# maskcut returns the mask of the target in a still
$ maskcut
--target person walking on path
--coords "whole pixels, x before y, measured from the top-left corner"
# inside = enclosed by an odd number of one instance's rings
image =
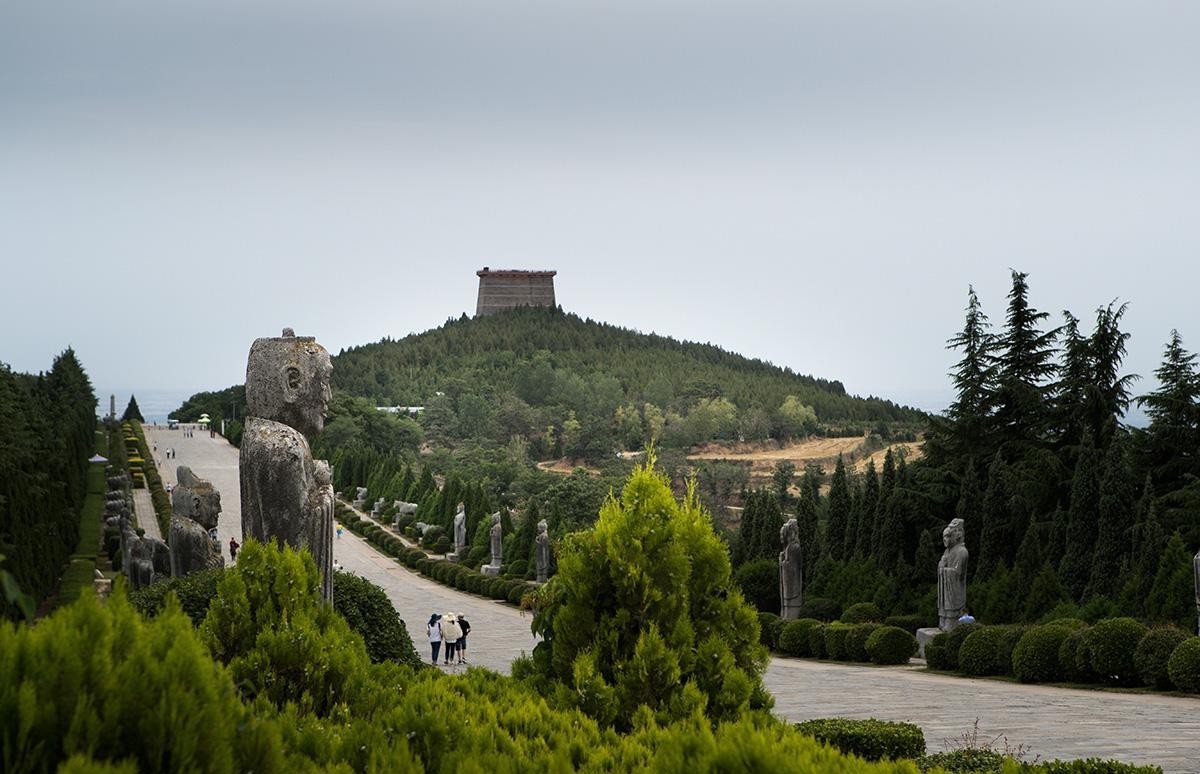
[[[230,539],[229,546],[230,556],[232,561],[236,561],[236,555],[240,545],[233,536]]]
[[[458,642],[462,635],[462,631],[457,622],[457,616],[453,613],[446,613],[440,621],[441,635],[444,645],[444,664],[448,665],[456,662]]]
[[[434,612],[431,616],[427,626],[428,635],[431,646],[432,664],[437,665],[439,653],[442,642],[442,635],[439,620],[440,616]]]
[[[467,660],[465,656],[467,647],[467,637],[471,629],[470,625],[464,614],[460,612],[457,617],[457,621],[461,632],[461,636],[457,642],[458,663],[462,664],[466,664]]]

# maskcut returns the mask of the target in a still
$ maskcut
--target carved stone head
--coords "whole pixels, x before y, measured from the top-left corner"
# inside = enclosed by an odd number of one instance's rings
[[[547,534],[548,530],[547,520],[543,519],[538,522],[537,527],[537,531],[539,535]]]
[[[501,525],[501,514],[498,510],[497,512],[491,514],[491,523],[493,527]]]
[[[943,531],[943,540],[944,546],[948,549],[957,545],[961,545],[965,540],[965,529],[963,520],[955,517]]]
[[[255,339],[249,354],[246,381],[246,397],[249,416],[285,423],[310,438],[322,430],[331,395],[330,386],[332,367],[328,352],[311,337],[296,337],[290,328],[285,328],[281,337]]]
[[[792,518],[787,521],[781,529],[780,534],[781,541],[785,546],[795,541],[798,541],[798,523],[796,519]]]

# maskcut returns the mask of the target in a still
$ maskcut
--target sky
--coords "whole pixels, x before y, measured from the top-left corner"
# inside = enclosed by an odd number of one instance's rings
[[[239,0],[0,4],[0,360],[21,371],[43,371],[62,348],[73,346],[98,389],[182,395],[241,382],[251,341],[289,326],[331,350],[426,330],[474,309],[479,268],[555,268],[558,301],[568,311],[627,327],[703,342],[845,383],[846,389],[937,410],[951,397],[945,341],[961,327],[968,285],[974,285],[992,322],[1002,324],[1011,268],[1029,273],[1031,303],[1058,318],[1066,308],[1089,323],[1097,306],[1128,300],[1129,371],[1143,376],[1134,391],[1149,390],[1171,328],[1200,350],[1200,216],[1200,4],[1183,2],[708,2],[493,2]]]

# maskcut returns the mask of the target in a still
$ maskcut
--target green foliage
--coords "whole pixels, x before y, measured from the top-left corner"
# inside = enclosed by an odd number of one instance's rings
[[[784,654],[801,657],[810,656],[820,656],[824,653],[814,653],[812,646],[813,632],[821,627],[820,622],[814,619],[802,618],[785,622],[778,640],[778,649]]]
[[[121,417],[121,422],[136,421],[144,424],[145,420],[141,413],[136,400],[136,397],[131,394],[130,399]]]
[[[760,640],[764,646],[771,650],[777,649],[780,636],[786,622],[781,619],[778,615],[771,613],[759,612],[758,617],[760,629]]]
[[[973,633],[983,628],[983,624],[975,623],[963,623],[946,633],[945,644],[946,651],[945,656],[946,669],[959,669],[959,652],[964,641]]]
[[[883,626],[880,624],[874,623],[852,624],[846,635],[844,643],[844,658],[849,661],[858,662],[869,662],[870,658],[867,648],[867,642],[872,634]]]
[[[97,554],[99,549],[104,501],[105,484],[103,464],[91,464],[87,477],[87,493],[80,511],[79,524],[79,539],[73,556],[60,582],[57,605],[66,604],[75,601],[85,588],[92,588]]]
[[[1013,675],[1021,682],[1028,683],[1055,682],[1064,678],[1059,663],[1059,654],[1063,643],[1072,631],[1069,627],[1055,624],[1048,624],[1031,628],[1021,638],[1012,652]]]
[[[802,618],[812,618],[826,622],[838,620],[842,610],[841,606],[836,600],[818,597],[811,597],[803,601],[799,613]]]
[[[900,628],[914,635],[919,629],[935,627],[937,624],[937,620],[935,616],[928,614],[910,614],[908,615],[896,615],[887,617],[884,621],[884,625]]]
[[[735,582],[746,600],[760,611],[778,614],[780,609],[779,564],[777,560],[761,559],[742,565],[735,574]]]
[[[1184,546],[1180,533],[1176,532],[1167,543],[1165,551],[1161,555],[1149,596],[1145,602],[1146,613],[1149,620],[1159,623],[1173,623],[1189,630],[1195,630],[1196,615],[1192,558]]]
[[[953,669],[957,662],[951,662],[949,650],[947,645],[948,633],[943,632],[934,636],[926,645],[924,651],[928,668],[947,671]]]
[[[951,774],[1001,774],[1008,759],[1002,754],[989,748],[966,747],[963,748],[925,755],[917,761],[918,767],[922,772],[934,770]]]
[[[913,724],[884,721],[873,719],[860,720],[841,718],[829,718],[806,721],[796,725],[797,730],[837,749],[844,753],[856,755],[868,761],[920,758],[925,752],[925,741],[923,733],[919,727]]]
[[[824,635],[824,657],[834,660],[848,660],[846,645],[846,639],[852,626],[839,623],[833,623],[822,628]]]
[[[886,665],[895,664],[906,664],[912,656],[916,654],[918,646],[915,636],[907,630],[893,626],[883,626],[872,631],[866,642],[866,650],[873,663]]]
[[[353,631],[362,636],[371,662],[393,661],[416,668],[424,664],[413,645],[404,621],[400,619],[392,603],[383,589],[367,580],[351,573],[335,572],[333,580],[334,608],[342,616]]]
[[[1134,663],[1143,684],[1161,690],[1170,690],[1171,684],[1168,669],[1169,658],[1177,647],[1189,638],[1188,632],[1173,628],[1159,628],[1148,631],[1138,644],[1134,654]]]
[[[883,616],[878,606],[870,602],[861,602],[850,606],[841,614],[840,621],[844,623],[854,624],[869,623],[878,623],[883,620]]]
[[[1168,674],[1171,681],[1178,690],[1194,693],[1200,693],[1200,637],[1190,637],[1175,648],[1168,661]]]
[[[1091,682],[1097,679],[1091,665],[1091,650],[1089,641],[1091,630],[1087,628],[1074,630],[1064,639],[1059,651],[1059,665],[1063,678],[1072,682]]]
[[[130,604],[144,616],[151,617],[155,616],[166,607],[168,597],[174,595],[182,610],[197,628],[202,623],[217,592],[217,584],[225,572],[223,567],[196,572],[182,577],[165,579],[142,589],[131,591],[129,595]]]
[[[1134,662],[1134,655],[1138,645],[1147,632],[1146,626],[1131,618],[1116,618],[1099,621],[1092,629],[1089,638],[1093,671],[1104,681],[1119,685],[1136,685],[1140,681],[1138,671]]]
[[[681,718],[702,711],[715,720],[735,718],[752,706],[765,706],[768,701],[759,676],[766,663],[766,650],[760,645],[757,616],[736,589],[730,590],[730,566],[725,547],[713,533],[710,518],[700,507],[693,489],[682,503],[675,500],[664,477],[653,470],[653,460],[633,472],[619,498],[608,499],[593,530],[567,536],[559,558],[559,572],[541,591],[533,628],[544,637],[533,655],[542,678],[594,694],[612,695],[612,714],[606,709],[598,719],[628,728],[642,704],[659,718]]]
[[[984,626],[970,633],[962,643],[958,652],[958,668],[968,675],[981,676],[1002,674],[1006,671],[1000,660],[1000,655],[1004,632],[1002,628],[997,626]]]

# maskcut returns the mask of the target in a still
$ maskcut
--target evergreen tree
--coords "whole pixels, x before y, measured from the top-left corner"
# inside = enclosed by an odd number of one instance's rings
[[[141,413],[135,396],[131,395],[130,401],[128,402],[120,421],[128,421],[135,420],[144,424],[145,421]]]
[[[806,576],[810,574],[821,554],[818,530],[818,516],[816,508],[810,498],[802,495],[797,501],[796,514],[799,541],[803,552],[803,569]],[[779,530],[774,533],[778,542]]]
[[[899,562],[903,561],[904,535],[904,492],[894,489],[892,494],[882,506],[882,514],[879,519],[878,542],[875,551],[876,564],[886,572],[891,573]]]
[[[775,464],[772,474],[772,482],[776,496],[781,507],[787,508],[790,496],[789,490],[795,474],[795,465],[789,460],[780,460]]]
[[[1196,631],[1195,593],[1192,557],[1188,552],[1179,533],[1175,532],[1170,539],[1160,559],[1149,596],[1146,601],[1146,616],[1152,622],[1173,623],[1189,631]]]
[[[1142,448],[1145,461],[1161,491],[1171,492],[1185,476],[1196,473],[1197,456],[1200,452],[1200,378],[1197,374],[1196,355],[1185,351],[1179,331],[1172,330],[1170,339],[1165,348],[1162,364],[1155,372],[1159,385],[1157,390],[1137,398],[1137,403],[1144,409],[1151,422],[1142,437]]]
[[[942,553],[942,546],[932,530],[926,528],[920,534],[916,551],[913,569],[913,579],[917,586],[924,588],[937,583],[937,566]]]
[[[1151,477],[1147,474],[1142,493],[1135,512],[1135,525],[1132,531],[1130,572],[1126,573],[1126,583],[1121,595],[1121,607],[1127,614],[1137,617],[1144,617],[1146,602],[1150,594],[1159,563],[1166,547],[1167,537],[1158,519],[1155,503],[1155,492]]]
[[[1014,562],[1013,573],[1016,580],[1017,594],[1022,606],[1030,593],[1034,582],[1045,562],[1041,548],[1041,531],[1036,523],[1031,520],[1019,547]]]
[[[1068,311],[1063,311],[1064,323],[1061,330],[1063,361],[1060,370],[1060,378],[1055,387],[1055,414],[1060,445],[1070,448],[1078,447],[1088,425],[1086,410],[1088,395],[1092,388],[1093,365],[1091,348],[1088,339],[1079,333],[1078,318]]]
[[[1044,332],[1039,327],[1049,315],[1032,308],[1028,302],[1027,274],[1013,270],[1005,331],[998,340],[996,407],[996,422],[1003,441],[1038,441],[1043,438],[1049,421],[1046,380],[1054,375],[1056,368],[1054,363],[1056,330]]]
[[[1059,571],[1060,580],[1073,599],[1080,601],[1090,576],[1092,550],[1095,542],[1099,507],[1100,473],[1101,464],[1099,455],[1089,434],[1084,437],[1072,480],[1071,494],[1067,518],[1067,530],[1065,551]]]
[[[882,538],[883,526],[888,506],[895,490],[897,477],[895,459],[892,451],[889,447],[885,454],[880,481],[880,487],[875,506],[872,521],[871,532],[870,555],[877,557],[881,555],[882,549],[880,543]]]
[[[971,557],[979,557],[983,523],[982,519],[984,495],[979,479],[974,458],[968,458],[959,482],[959,494],[955,509],[955,517],[963,519],[966,527],[966,537],[965,544]]]
[[[861,558],[871,555],[872,537],[875,526],[875,514],[880,498],[880,483],[873,460],[869,460],[863,476],[862,494],[858,504],[856,520],[857,525],[855,551],[855,558]]]
[[[851,496],[846,467],[843,457],[839,454],[832,478],[827,504],[827,542],[830,554],[836,559],[841,559],[849,555],[846,547],[851,505]]]
[[[1091,388],[1088,393],[1089,398],[1086,415],[1087,427],[1093,434],[1100,448],[1106,448],[1111,441],[1119,420],[1123,417],[1130,403],[1130,384],[1140,377],[1133,374],[1121,376],[1120,372],[1126,352],[1126,344],[1131,334],[1120,330],[1120,321],[1127,309],[1127,303],[1114,309],[1112,304],[1097,310],[1096,322],[1089,344],[1092,367]]]
[[[1006,467],[1002,455],[997,454],[989,468],[988,483],[981,510],[980,549],[975,562],[977,579],[987,579],[994,568],[1009,560],[1009,551],[1014,550],[1013,521],[1010,502],[1011,498]]]
[[[1060,604],[1070,600],[1051,564],[1046,562],[1033,582],[1029,593],[1024,603],[1025,621],[1038,621],[1050,611]]]
[[[1132,474],[1124,443],[1117,441],[1110,447],[1100,488],[1098,508],[1099,515],[1096,539],[1093,551],[1090,579],[1085,592],[1085,598],[1100,596],[1115,598],[1120,588],[1121,570],[1128,560],[1130,535],[1134,508],[1134,496]]]
[[[983,311],[973,287],[969,286],[965,320],[963,330],[947,341],[947,348],[961,350],[962,356],[951,375],[956,396],[946,411],[947,419],[952,423],[954,452],[957,456],[987,453],[986,439],[989,417],[992,410],[996,376],[994,353],[995,342],[987,316]]]

